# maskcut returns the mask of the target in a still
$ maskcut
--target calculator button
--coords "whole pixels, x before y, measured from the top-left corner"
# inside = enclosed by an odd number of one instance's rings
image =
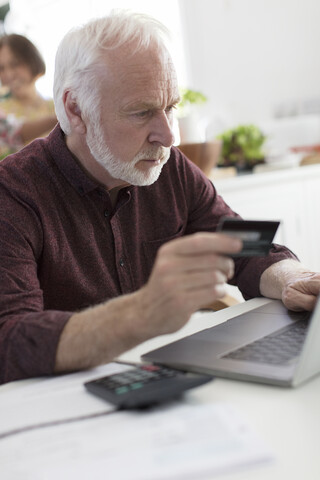
[[[120,395],[128,392],[129,391],[128,387],[124,386],[122,386],[117,388],[116,387],[115,393],[118,395]]]
[[[167,378],[177,377],[178,375],[180,376],[183,374],[181,373],[178,374],[176,371],[168,370],[166,370],[162,372],[162,375]]]
[[[142,378],[144,378],[143,374],[142,376],[140,372],[133,374],[130,376],[130,380],[132,381],[139,380]]]
[[[143,365],[139,368],[141,368],[141,370],[150,371],[157,371],[161,368],[155,365]]]
[[[136,390],[143,387],[145,385],[141,382],[136,382],[132,384],[131,383],[131,388],[132,390]]]

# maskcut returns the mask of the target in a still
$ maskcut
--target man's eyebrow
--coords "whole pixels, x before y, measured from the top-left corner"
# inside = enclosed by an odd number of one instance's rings
[[[127,104],[122,107],[122,110],[126,112],[142,110],[147,110],[155,108],[155,106],[154,104],[150,102],[140,101],[135,101],[137,102]]]
[[[123,111],[130,112],[130,111],[149,110],[154,110],[161,109],[164,107],[161,105],[153,103],[155,102],[141,101],[137,101],[137,102],[124,106]],[[176,106],[181,101],[181,97],[176,97],[166,105],[166,109],[167,108],[171,106]]]

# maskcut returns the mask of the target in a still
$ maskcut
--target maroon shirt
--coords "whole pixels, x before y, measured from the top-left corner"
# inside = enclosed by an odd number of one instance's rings
[[[116,206],[113,210],[109,196],[103,187],[87,176],[66,146],[63,134],[58,125],[47,138],[36,140],[19,152],[5,159],[0,165],[0,344],[0,382],[53,373],[57,346],[61,332],[72,313],[123,294],[135,291],[147,282],[158,248],[169,240],[199,231],[214,231],[221,215],[235,215],[217,193],[211,182],[176,148],[171,148],[171,156],[154,185],[143,187],[128,186],[120,191]],[[232,283],[237,284],[246,298],[259,296],[259,280],[262,273],[270,264],[285,258],[295,258],[291,252],[283,247],[275,246],[269,257],[258,259],[242,259],[236,261],[236,273]]]

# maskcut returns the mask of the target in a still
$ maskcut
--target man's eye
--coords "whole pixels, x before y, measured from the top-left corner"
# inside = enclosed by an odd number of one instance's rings
[[[144,111],[142,111],[135,113],[135,116],[139,118],[146,118],[150,113],[150,111],[148,110]]]
[[[169,114],[173,112],[177,107],[176,105],[171,105],[166,108],[166,113]]]

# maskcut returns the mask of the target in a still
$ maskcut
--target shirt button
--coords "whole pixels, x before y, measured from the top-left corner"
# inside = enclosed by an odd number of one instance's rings
[[[122,268],[124,266],[124,262],[123,258],[120,258],[119,263],[119,264]]]
[[[107,219],[110,215],[110,212],[107,210],[104,211],[104,215]]]

